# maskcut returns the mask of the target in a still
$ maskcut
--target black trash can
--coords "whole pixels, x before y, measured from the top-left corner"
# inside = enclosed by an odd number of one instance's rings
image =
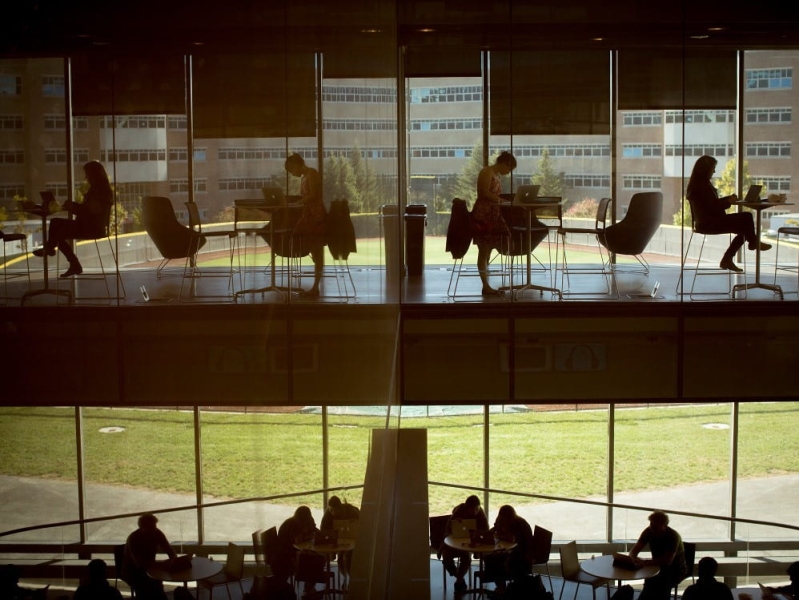
[[[421,204],[411,204],[406,206],[404,217],[405,221],[405,256],[406,270],[408,277],[421,277],[423,273],[424,267],[426,212],[426,206]]]
[[[399,210],[398,205],[381,205],[380,212],[380,222],[381,236],[383,240],[386,277],[386,281],[389,286],[395,286],[399,283],[400,265],[399,222],[398,223]]]

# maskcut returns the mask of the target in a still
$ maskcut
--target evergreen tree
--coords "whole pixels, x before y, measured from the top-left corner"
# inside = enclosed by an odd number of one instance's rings
[[[552,196],[563,197],[566,187],[562,173],[556,173],[552,165],[548,149],[545,148],[539,160],[537,172],[533,175],[532,180],[533,184],[540,185],[539,196]]]
[[[362,152],[357,143],[354,148],[350,151],[349,157],[350,163],[354,177],[355,184],[354,190],[358,197],[348,198],[351,206],[360,206],[360,212],[370,212],[376,210],[379,202],[377,179],[373,169],[363,158]]]
[[[470,158],[465,164],[452,189],[454,196],[465,200],[472,205],[476,200],[477,179],[480,172],[484,165],[483,158],[483,151],[482,142],[478,140],[473,147]],[[495,153],[491,158],[491,163],[495,160],[498,153]]]

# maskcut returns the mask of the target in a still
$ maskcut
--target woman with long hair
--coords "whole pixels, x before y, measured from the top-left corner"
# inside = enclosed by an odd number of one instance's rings
[[[736,194],[723,197],[719,197],[717,189],[713,186],[711,180],[717,165],[717,160],[713,157],[705,155],[696,160],[689,180],[686,194],[690,204],[695,230],[703,234],[717,234],[730,233],[736,235],[720,261],[720,268],[739,273],[744,271],[733,262],[733,257],[746,241],[750,250],[756,250],[759,245],[761,251],[769,250],[772,245],[758,241],[752,215],[746,212],[726,213],[726,209],[739,199]]]
[[[89,186],[81,204],[67,200],[62,207],[75,215],[75,219],[63,218],[54,218],[50,221],[47,239],[41,249],[34,250],[33,254],[42,257],[46,251],[49,257],[55,255],[56,248],[62,252],[68,261],[70,267],[60,276],[63,278],[81,274],[83,270],[69,240],[80,239],[94,239],[104,236],[110,219],[110,213],[113,203],[113,194],[107,174],[102,164],[97,160],[88,162],[82,167]]]

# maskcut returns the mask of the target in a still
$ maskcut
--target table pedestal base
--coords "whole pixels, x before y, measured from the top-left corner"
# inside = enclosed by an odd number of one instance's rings
[[[752,282],[754,283],[737,284],[733,286],[732,292],[733,298],[737,292],[741,290],[758,289],[762,289],[769,290],[779,295],[780,299],[784,299],[782,288],[778,285],[759,282]]]

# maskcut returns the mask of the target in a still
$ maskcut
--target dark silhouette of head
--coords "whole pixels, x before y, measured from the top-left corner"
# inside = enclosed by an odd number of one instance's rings
[[[0,592],[7,592],[16,589],[20,578],[20,569],[15,565],[11,564],[7,564],[0,567]]]
[[[156,529],[158,521],[157,517],[151,513],[143,513],[138,519],[138,527],[141,529],[152,530]]]
[[[304,505],[300,505],[295,511],[294,516],[304,527],[313,527],[315,523],[311,511],[309,507]]]
[[[106,562],[101,559],[92,559],[88,565],[88,575],[90,580],[94,582],[99,581],[106,581],[107,579],[108,570]]]
[[[799,560],[790,565],[786,571],[790,578],[791,582],[796,584],[799,583]]]
[[[714,558],[710,557],[704,557],[698,562],[697,569],[699,579],[704,579],[713,578],[717,572],[718,564]]]
[[[101,187],[110,189],[110,185],[107,173],[102,164],[97,159],[84,164],[83,168],[85,176],[91,187]]]
[[[342,502],[340,498],[338,496],[334,495],[329,498],[328,503],[328,507],[334,510],[339,508],[342,506]]]
[[[650,524],[650,528],[654,531],[659,533],[664,531],[668,527],[669,521],[668,515],[664,511],[656,510],[651,513],[648,518]]]
[[[286,158],[284,166],[286,171],[295,176],[300,176],[305,165],[303,157],[298,154],[294,153]]]
[[[479,511],[481,505],[479,497],[475,495],[471,495],[467,497],[467,498],[464,504],[471,514],[477,515]]]
[[[687,187],[687,195],[690,199],[692,191],[698,184],[709,182],[714,172],[717,165],[717,160],[711,156],[705,155],[696,160]]]

